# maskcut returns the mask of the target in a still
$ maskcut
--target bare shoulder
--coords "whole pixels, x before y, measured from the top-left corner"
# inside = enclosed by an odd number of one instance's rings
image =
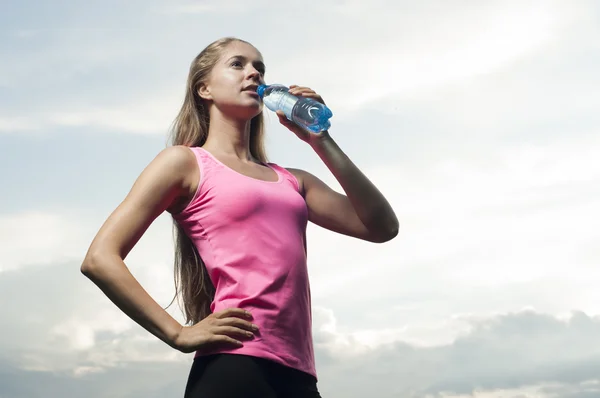
[[[165,148],[159,153],[148,167],[148,169],[153,177],[163,181],[168,180],[168,185],[173,185],[179,187],[179,194],[171,204],[167,210],[173,213],[177,213],[185,207],[196,190],[199,181],[200,173],[196,158],[189,147],[179,145]]]
[[[196,159],[190,148],[182,145],[168,147],[159,152],[153,161],[153,163],[159,163],[161,166],[182,172],[191,171],[196,165]]]
[[[156,156],[145,169],[142,175],[146,174],[145,179],[154,178],[171,185],[177,185],[184,188],[190,184],[193,174],[197,174],[197,162],[195,157],[190,148],[183,146],[172,146],[164,149],[156,155]]]
[[[310,178],[311,174],[302,169],[287,167],[284,168],[293,175],[297,180],[301,190],[303,193],[305,190],[305,182],[307,178]]]
[[[286,170],[294,175],[298,181],[303,191],[306,191],[309,187],[319,185],[325,184],[317,177],[313,174],[305,170],[296,168],[290,168],[286,167]]]
[[[285,168],[285,169],[297,177],[301,177],[307,174],[308,173],[304,170],[296,168],[286,167]]]

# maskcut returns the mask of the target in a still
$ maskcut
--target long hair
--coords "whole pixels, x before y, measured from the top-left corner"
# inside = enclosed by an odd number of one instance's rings
[[[185,97],[182,107],[174,121],[171,130],[171,145],[182,145],[190,147],[203,146],[208,136],[210,120],[207,105],[198,93],[201,83],[205,82],[214,66],[220,58],[222,50],[234,41],[247,42],[233,37],[226,37],[213,42],[195,57],[191,64],[187,81]],[[180,298],[180,302],[187,324],[195,324],[210,314],[210,305],[214,298],[215,288],[208,274],[204,263],[194,244],[184,231],[177,221],[173,219],[174,226],[173,230],[175,243],[174,254],[175,252],[174,265],[176,296]],[[260,162],[268,162],[264,146],[264,129],[263,116],[262,112],[251,120],[250,133],[250,151],[252,156]]]

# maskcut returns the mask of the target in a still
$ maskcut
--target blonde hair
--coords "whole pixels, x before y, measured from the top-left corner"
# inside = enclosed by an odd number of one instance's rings
[[[205,82],[214,66],[219,59],[223,50],[232,42],[248,42],[232,37],[226,37],[213,42],[195,57],[191,64],[188,77],[184,101],[180,111],[173,123],[171,130],[171,145],[198,146],[203,146],[208,136],[210,120],[207,106],[198,93],[201,84]],[[175,253],[174,264],[176,294],[181,300],[181,306],[187,323],[195,324],[210,314],[210,305],[214,298],[215,289],[209,277],[204,263],[194,244],[174,218]],[[264,127],[263,116],[262,112],[251,120],[250,131],[250,151],[252,156],[260,162],[268,162],[264,146]]]

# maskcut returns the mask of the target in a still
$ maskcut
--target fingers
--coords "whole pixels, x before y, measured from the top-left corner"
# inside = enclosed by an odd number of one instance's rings
[[[224,319],[220,319],[217,324],[219,326],[230,326],[239,328],[252,333],[258,331],[258,326],[250,322],[237,318],[226,318]]]
[[[240,347],[244,346],[242,345],[244,344],[240,341],[228,336],[224,334],[215,334],[209,339],[209,343],[214,344],[222,343],[229,344]]]
[[[254,337],[254,333],[237,327],[231,326],[218,326],[213,329],[213,335],[224,335],[228,336],[232,338],[241,339],[250,339]]]
[[[313,90],[307,87],[302,87],[295,85],[291,85],[289,91],[290,94],[297,96],[301,96],[314,99],[315,100],[324,104],[324,101],[320,95],[318,94]]]
[[[252,319],[252,315],[249,312],[239,308],[228,308],[226,309],[221,311],[213,314],[214,318],[221,319],[231,317],[238,317],[248,319]]]
[[[183,352],[190,352],[194,350],[208,350],[207,352],[222,344],[229,346],[239,347],[243,346],[242,340],[251,340],[258,332],[258,327],[251,322],[253,318],[249,312],[239,308],[229,308],[212,314],[195,325],[183,328],[184,333],[178,337],[177,348]]]
[[[249,320],[253,320],[251,314],[247,311],[237,308],[229,308],[224,310],[217,313],[213,314],[215,319],[211,324],[216,325],[219,327],[225,326],[234,327],[253,333],[258,331],[258,326],[250,322]]]
[[[315,93],[314,90],[311,89],[307,87],[302,87],[294,85],[291,85],[289,89],[289,93],[293,95],[301,95],[304,93]]]
[[[232,344],[236,346],[243,346],[242,340],[249,340],[253,338],[258,330],[257,326],[251,323],[238,318],[231,317],[231,318],[218,319],[219,325],[212,327],[210,331],[212,335],[210,339],[210,343],[221,343]]]
[[[293,125],[293,123],[289,120],[288,120],[283,111],[279,110],[276,113],[279,118],[279,120],[281,123],[287,127],[289,127]]]
[[[277,110],[276,113],[280,118],[286,118],[284,112],[281,110]]]

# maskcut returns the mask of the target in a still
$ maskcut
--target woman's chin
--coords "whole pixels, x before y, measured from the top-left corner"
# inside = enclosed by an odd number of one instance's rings
[[[223,105],[219,106],[220,110],[225,116],[232,117],[236,119],[245,119],[250,120],[259,115],[263,110],[263,106],[262,102],[258,101],[244,101],[241,103]]]
[[[263,110],[262,104],[254,104],[252,105],[246,106],[241,109],[240,110],[240,115],[248,119],[252,119],[257,116],[260,115]]]

